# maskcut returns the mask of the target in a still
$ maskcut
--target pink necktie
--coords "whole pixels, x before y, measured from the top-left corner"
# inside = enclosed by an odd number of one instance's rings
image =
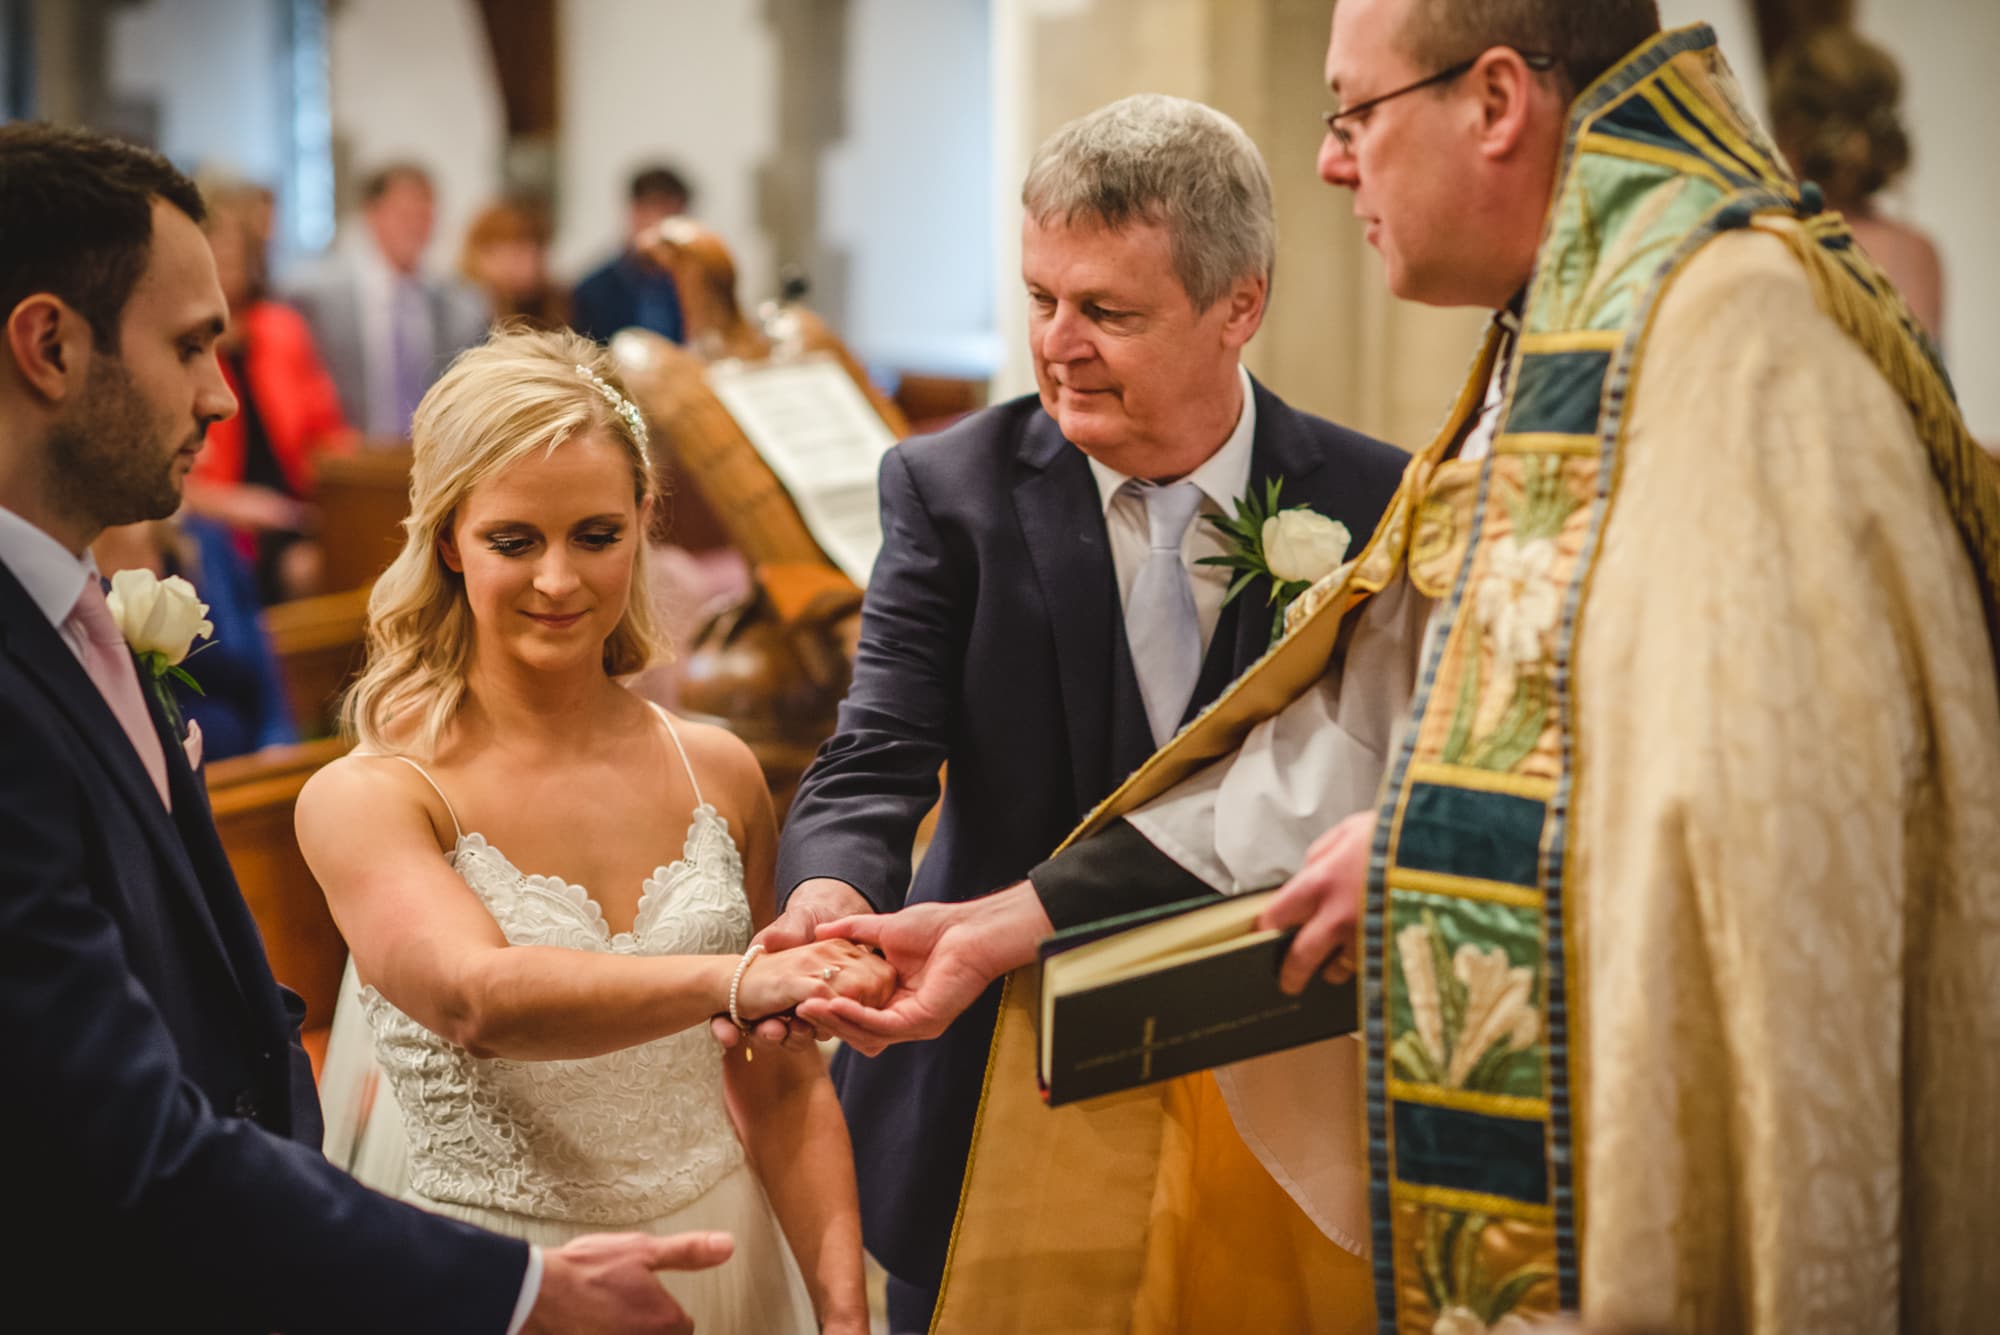
[[[83,661],[86,671],[117,718],[145,766],[164,804],[171,808],[164,750],[145,703],[131,653],[111,613],[98,578],[92,574],[65,622],[80,630],[84,648]]]

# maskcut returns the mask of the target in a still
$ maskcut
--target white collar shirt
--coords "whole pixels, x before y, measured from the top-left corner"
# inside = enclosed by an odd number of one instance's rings
[[[94,557],[87,551],[79,559],[51,535],[10,511],[0,507],[0,559],[80,662],[84,661],[81,634],[67,619],[81,595],[87,579],[97,577],[98,569]]]
[[[1202,557],[1225,555],[1229,550],[1228,540],[1216,526],[1203,522],[1203,515],[1233,515],[1237,501],[1246,494],[1250,481],[1256,416],[1253,388],[1248,372],[1238,365],[1243,404],[1235,427],[1217,450],[1182,480],[1191,482],[1203,493],[1199,511],[1182,542],[1182,558],[1189,571],[1204,653],[1210,645],[1234,571],[1227,567],[1197,564]],[[1144,500],[1124,488],[1131,479],[1093,458],[1088,459],[1105,517],[1122,609],[1150,548],[1150,529]]]

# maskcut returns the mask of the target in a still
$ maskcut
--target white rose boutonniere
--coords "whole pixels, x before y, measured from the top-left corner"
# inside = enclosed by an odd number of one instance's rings
[[[199,600],[191,583],[176,575],[162,580],[146,569],[119,570],[111,578],[112,589],[107,596],[108,609],[141,666],[176,733],[182,733],[180,713],[167,682],[172,677],[201,695],[200,685],[181,665],[194,652],[193,641],[212,635],[214,626],[206,617],[209,607]]]
[[[1283,632],[1286,608],[1317,581],[1339,567],[1352,541],[1348,527],[1302,506],[1280,510],[1281,479],[1271,479],[1261,499],[1254,490],[1237,502],[1235,517],[1209,516],[1205,517],[1228,536],[1232,549],[1227,555],[1200,558],[1200,563],[1227,566],[1240,572],[1225,597],[1225,605],[1259,577],[1268,581],[1267,603],[1274,608],[1270,639],[1275,642]]]
[[[1337,567],[1343,559],[1352,539],[1345,525],[1304,508],[1283,510],[1266,519],[1261,528],[1262,548],[1272,575],[1281,581],[1313,583]]]

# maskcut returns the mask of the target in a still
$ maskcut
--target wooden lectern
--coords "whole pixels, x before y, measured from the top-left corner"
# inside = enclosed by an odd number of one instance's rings
[[[782,308],[761,325],[745,317],[736,295],[736,270],[726,246],[707,230],[678,217],[667,222],[645,250],[676,279],[683,307],[686,347],[635,329],[619,333],[610,346],[626,385],[649,420],[665,492],[695,492],[754,570],[748,599],[717,614],[703,627],[681,666],[679,708],[722,724],[749,743],[763,767],[781,817],[816,747],[834,730],[836,709],[849,683],[864,570],[843,572],[780,477],[718,392],[719,378],[753,368],[831,361],[842,369],[892,439],[908,430],[899,410],[870,384],[853,356],[816,315],[797,307]]]

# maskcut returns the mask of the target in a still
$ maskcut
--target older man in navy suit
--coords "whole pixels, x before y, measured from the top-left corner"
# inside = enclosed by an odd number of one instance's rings
[[[728,1253],[727,1235],[594,1237],[544,1252],[409,1207],[354,1184],[319,1154],[320,1114],[298,1031],[303,1005],[275,982],[215,832],[194,755],[151,700],[87,552],[103,527],[169,515],[208,425],[236,411],[213,348],[227,317],[194,186],[157,155],[76,131],[17,123],[0,128],[0,786],[0,1139],[8,1156],[10,1302],[47,1311],[40,1328],[103,1332],[165,1327],[221,1332],[666,1332],[690,1328],[652,1271],[717,1263]]]
[[[1115,103],[1060,130],[1037,154],[1024,188],[1023,265],[1039,394],[993,407],[937,436],[907,441],[889,453],[880,472],[884,543],[867,592],[855,676],[835,734],[804,777],[782,838],[777,881],[786,911],[762,937],[772,949],[809,939],[821,922],[925,902],[965,900],[1021,879],[1114,785],[1265,650],[1272,626],[1261,581],[1225,606],[1230,573],[1200,560],[1227,550],[1207,516],[1230,513],[1238,497],[1279,480],[1282,506],[1308,506],[1365,539],[1397,484],[1405,457],[1392,448],[1289,408],[1241,369],[1239,355],[1265,315],[1275,241],[1268,175],[1253,143],[1220,112],[1178,99],[1146,95]],[[867,1246],[889,1271],[892,1330],[923,1330],[941,1277],[997,1004],[997,987],[938,1038],[867,1057],[844,1051],[835,1068],[855,1147]],[[937,795],[940,765],[948,769],[938,830],[912,885],[912,836]],[[784,1028],[770,1021],[752,1041],[783,1041]]]

